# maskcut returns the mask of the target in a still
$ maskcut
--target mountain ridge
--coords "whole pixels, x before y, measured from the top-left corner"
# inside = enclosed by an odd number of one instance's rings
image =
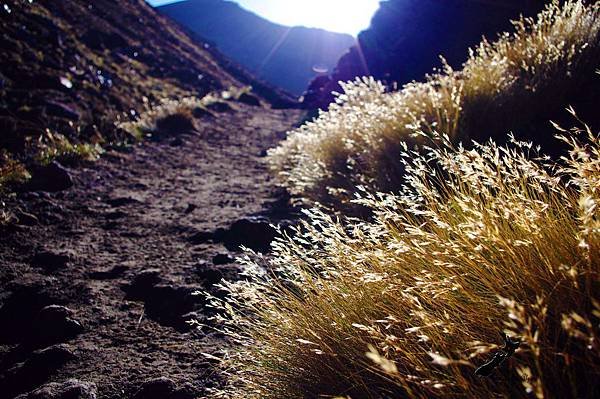
[[[302,26],[289,27],[269,21],[231,1],[215,0],[188,0],[157,7],[157,10],[190,29],[204,39],[214,44],[223,54],[239,63],[262,79],[298,96],[304,92],[310,80],[322,71],[332,69],[341,55],[356,42],[351,35],[335,33],[319,28],[313,28]]]

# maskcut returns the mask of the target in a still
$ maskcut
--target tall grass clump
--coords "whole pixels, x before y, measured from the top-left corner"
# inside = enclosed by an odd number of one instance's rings
[[[426,82],[408,84],[402,90],[388,93],[383,85],[369,77],[342,84],[343,90],[328,112],[321,112],[318,118],[289,133],[287,140],[269,153],[271,165],[292,193],[325,203],[342,204],[351,199],[356,186],[361,185],[384,191],[398,189],[404,169],[398,158],[403,144],[422,145],[429,142],[434,131],[447,133],[454,143],[495,138],[498,143],[509,130],[529,139],[538,131],[531,126],[545,123],[568,105],[574,105],[586,95],[593,95],[594,72],[600,63],[600,3],[569,0],[560,5],[556,0],[535,18],[522,19],[514,22],[515,32],[502,34],[493,44],[484,40],[478,47],[472,50],[461,71],[454,71],[447,65],[440,73],[428,76]],[[426,137],[413,137],[415,129],[429,133]],[[538,142],[546,142],[549,137],[533,137]]]
[[[117,126],[130,134],[134,139],[139,140],[148,135],[159,133],[175,134],[188,132],[194,129],[194,118],[192,113],[195,108],[205,108],[206,98],[189,97],[185,97],[180,99],[162,99],[160,103],[153,107],[148,107],[135,121],[118,122]]]
[[[448,137],[435,136],[436,145],[416,151],[405,148],[402,159],[406,182],[397,194],[362,192],[358,201],[372,210],[374,217],[368,221],[349,219],[339,220],[313,209],[292,237],[285,235],[274,243],[272,260],[251,256],[246,259],[246,280],[224,284],[229,299],[209,299],[222,313],[216,317],[236,345],[223,356],[222,365],[231,383],[225,391],[215,393],[215,397],[248,398],[530,398],[593,398],[600,393],[600,136],[586,126],[579,131],[563,131],[562,139],[572,150],[558,164],[538,155],[532,145],[514,140],[506,145],[472,143],[472,150],[453,144]],[[500,331],[522,342],[517,352],[488,377],[477,377],[473,371],[494,356],[502,342]]]

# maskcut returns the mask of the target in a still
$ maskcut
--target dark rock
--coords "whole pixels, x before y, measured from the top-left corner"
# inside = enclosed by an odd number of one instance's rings
[[[116,220],[124,218],[128,215],[126,212],[122,211],[119,210],[119,211],[110,212],[105,214],[104,217],[108,220]]]
[[[201,107],[197,107],[192,110],[192,114],[194,117],[199,119],[207,117],[210,118],[214,118],[215,116],[213,113],[206,109]]]
[[[54,161],[47,165],[34,168],[31,179],[25,187],[30,191],[37,191],[56,192],[68,189],[73,186],[73,181],[68,171],[61,165],[58,162]]]
[[[269,223],[267,219],[260,217],[249,217],[251,218],[242,219],[235,222],[227,229],[220,228],[213,232],[199,232],[190,237],[189,241],[193,244],[197,245],[209,242],[219,243],[223,243],[226,248],[231,251],[239,251],[241,246],[243,246],[259,252],[265,253],[270,251],[270,244],[275,238],[277,234],[276,230]]]
[[[51,305],[43,308],[40,312],[33,325],[32,338],[36,344],[48,344],[64,342],[78,335],[84,331],[81,323],[73,318],[74,312],[70,309],[66,307],[57,305]]]
[[[251,94],[247,93],[243,93],[238,97],[238,101],[245,104],[252,106],[260,106],[261,104],[259,99],[255,96]]]
[[[156,122],[156,127],[160,133],[168,134],[172,135],[193,132],[196,128],[194,122],[190,114],[180,113],[177,113],[160,118]]]
[[[220,265],[229,264],[234,262],[236,261],[227,254],[219,254],[215,256],[214,256],[212,260],[213,264],[216,265]]]
[[[186,332],[191,329],[190,325],[181,316],[192,311],[204,303],[204,296],[194,294],[197,289],[193,287],[187,287],[175,286],[171,284],[160,284],[153,287],[147,294],[144,299],[146,313],[148,317],[158,322],[163,325],[172,327],[181,332]]]
[[[41,250],[34,255],[31,261],[31,265],[35,267],[39,267],[43,269],[48,272],[52,272],[65,267],[71,259],[69,254],[64,252],[56,252],[48,250]]]
[[[204,297],[199,295],[193,295],[197,291],[197,287],[183,286],[178,286],[172,283],[163,281],[161,277],[162,271],[155,269],[150,269],[139,274],[133,279],[132,283],[123,287],[128,299],[133,300],[140,300],[144,302],[146,315],[151,319],[165,326],[173,327],[179,331],[184,332],[189,331],[190,327],[182,318],[183,314],[193,311],[204,303]]]
[[[49,383],[35,390],[25,394],[20,395],[14,399],[96,399],[98,394],[96,384],[73,379],[72,379],[59,383]]]
[[[89,274],[90,278],[98,280],[108,280],[115,279],[123,275],[129,268],[124,265],[118,265],[107,271],[92,272]]]
[[[213,235],[215,240],[223,243],[228,250],[235,251],[239,251],[241,246],[249,248],[256,251],[265,253],[270,251],[270,245],[277,235],[276,231],[269,223],[266,219],[257,217],[238,220],[226,230],[220,229]]]
[[[33,214],[22,211],[18,211],[15,215],[17,219],[19,224],[27,226],[31,226],[38,225],[39,223],[39,219],[34,215]]]
[[[197,209],[197,205],[190,203],[187,207],[184,212],[185,214],[189,214],[193,212],[193,211]]]
[[[107,200],[106,199],[106,203],[114,207],[119,207],[131,204],[135,204],[140,202],[136,199],[131,197],[118,197],[114,198],[111,198]]]
[[[197,232],[189,238],[189,240],[192,244],[196,245],[203,244],[209,242],[215,238],[215,234],[212,232]]]
[[[115,221],[111,221],[102,225],[102,228],[106,230],[112,230],[116,229],[119,225],[119,223]]]
[[[47,118],[46,119],[46,114],[44,108],[40,107],[32,107],[18,110],[17,113],[18,118],[21,120],[34,123],[45,123]]]
[[[77,121],[80,119],[80,114],[75,110],[69,106],[58,102],[48,101],[45,105],[45,111],[47,115]]]
[[[43,283],[30,283],[32,284],[18,286],[14,288],[12,293],[4,300],[0,310],[0,326],[10,326],[10,328],[0,328],[0,344],[10,344],[21,343],[29,339],[33,330],[32,323],[36,316],[43,307],[57,302],[58,297],[52,290]]]
[[[153,287],[161,282],[162,270],[158,269],[148,269],[143,271],[136,275],[130,285],[126,286],[123,288],[130,298],[135,299],[140,299],[144,297]]]
[[[204,269],[198,271],[198,274],[201,279],[205,281],[205,286],[211,286],[217,284],[222,280],[223,276],[221,272],[219,270],[212,268],[205,269],[203,268]]]
[[[150,380],[143,383],[138,392],[134,395],[134,399],[166,399],[170,398],[172,394],[176,391],[176,385],[174,381],[165,377],[161,377],[154,379]]]
[[[201,392],[195,387],[189,383],[185,383],[182,387],[178,389],[171,395],[170,399],[195,399],[203,397]]]
[[[68,346],[64,345],[55,345],[44,349],[33,352],[28,359],[21,363],[16,364],[5,372],[0,379],[0,392],[9,397],[32,388],[46,381],[55,372],[69,362],[77,358]]]
[[[207,104],[207,108],[212,111],[214,111],[218,113],[223,113],[233,111],[233,109],[230,105],[225,102],[219,101],[217,101],[208,105]]]
[[[108,32],[93,28],[85,32],[81,37],[81,41],[89,47],[96,50],[107,49],[113,49],[127,46],[127,41],[120,35],[114,32]]]
[[[178,137],[170,141],[169,145],[173,147],[178,147],[183,146],[184,142],[180,137]]]

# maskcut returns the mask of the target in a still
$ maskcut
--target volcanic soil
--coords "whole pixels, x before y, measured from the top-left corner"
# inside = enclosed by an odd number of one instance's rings
[[[196,319],[204,323],[209,315],[202,295],[192,295],[197,290],[207,290],[219,295],[215,285],[223,278],[236,279],[239,271],[235,260],[241,244],[265,252],[274,233],[268,224],[284,222],[295,217],[283,193],[277,188],[264,163],[265,150],[276,144],[301,117],[299,110],[275,110],[233,102],[222,112],[196,120],[196,130],[144,142],[125,151],[109,151],[97,162],[66,169],[74,184],[71,188],[57,192],[21,192],[8,205],[17,211],[18,221],[0,231],[0,359],[0,397],[43,398],[196,398],[205,396],[207,388],[220,383],[210,359],[201,353],[217,354],[224,344],[224,337],[209,328],[192,328],[186,321]]]

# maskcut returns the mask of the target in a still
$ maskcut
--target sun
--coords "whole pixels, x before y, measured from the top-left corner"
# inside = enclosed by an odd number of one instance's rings
[[[243,7],[273,22],[288,26],[304,26],[314,28],[319,28],[338,33],[345,33],[355,36],[361,31],[369,27],[371,18],[379,7],[379,0],[226,0],[239,3]],[[146,0],[153,6],[158,6],[182,0]]]
[[[355,36],[361,31],[368,27],[371,19],[379,5],[379,0],[236,0],[240,5],[274,22],[290,26],[302,26],[318,28],[341,33],[347,33]]]

